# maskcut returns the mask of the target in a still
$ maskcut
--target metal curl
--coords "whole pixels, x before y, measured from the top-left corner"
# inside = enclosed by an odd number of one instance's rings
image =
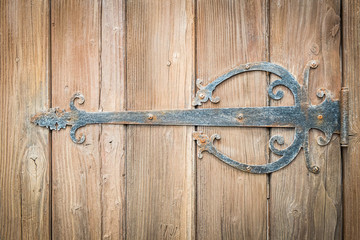
[[[85,98],[84,98],[83,94],[82,94],[78,92],[79,93],[75,93],[72,97],[70,101],[70,109],[74,111],[77,110],[79,110],[75,107],[74,103],[77,98],[78,100],[78,104],[83,104],[85,102]]]
[[[207,101],[210,99],[211,102],[215,103],[219,102],[220,98],[218,97],[212,97],[212,93],[218,85],[232,77],[242,73],[253,71],[262,71],[271,73],[278,76],[282,79],[270,84],[270,89],[269,93],[270,97],[276,100],[280,99],[284,96],[284,92],[280,90],[275,94],[272,92],[272,88],[276,85],[282,85],[286,87],[291,91],[294,96],[296,105],[298,102],[298,91],[300,88],[300,86],[293,76],[285,69],[278,65],[266,62],[258,62],[256,63],[250,63],[242,65],[232,70],[227,73],[220,76],[205,86],[201,85],[202,81],[198,79],[197,80],[196,84],[199,89],[196,93],[192,103],[195,106]]]
[[[73,125],[70,130],[70,136],[73,142],[78,144],[82,144],[85,140],[86,139],[85,135],[81,134],[80,137],[81,138],[76,138],[76,131],[80,128],[84,126],[81,125]]]
[[[332,133],[325,133],[325,138],[321,136],[318,137],[317,140],[318,145],[323,146],[328,145],[330,142],[332,137]]]
[[[212,103],[216,103],[220,102],[220,97],[216,96],[217,97],[213,97],[211,94],[210,96],[210,100]]]
[[[203,157],[202,151],[203,152],[207,149],[203,148],[199,148],[198,150],[198,154],[197,155],[199,159],[202,159]]]
[[[220,97],[213,97],[213,90],[215,89],[210,88],[207,86],[203,86],[202,83],[203,82],[201,79],[197,79],[196,81],[196,85],[199,89],[196,94],[196,96],[193,100],[192,105],[194,106],[201,105],[201,104],[206,102],[209,100],[213,103],[217,103],[220,101]]]
[[[193,139],[197,141],[198,149],[197,154],[199,159],[202,159],[203,157],[202,152],[207,150],[214,140],[213,136],[212,135],[210,139],[207,135],[203,134],[200,130],[200,132],[194,132],[193,135]],[[211,139],[213,140],[210,140]]]
[[[282,80],[277,80],[273,82],[269,85],[268,89],[268,93],[271,98],[275,100],[279,100],[283,98],[284,94],[285,93],[281,90],[277,90],[276,93],[273,92],[274,88],[278,86],[283,86],[287,87],[286,86]]]
[[[297,129],[295,135],[293,143],[286,149],[277,151],[281,156],[277,161],[266,164],[260,165],[254,165],[243,163],[238,162],[234,160],[217,150],[212,141],[221,137],[216,134],[212,135],[210,138],[206,135],[201,132],[194,132],[193,134],[194,140],[196,140],[199,147],[198,152],[199,159],[202,155],[201,152],[206,151],[213,155],[223,162],[237,169],[245,172],[261,174],[262,173],[270,173],[278,170],[286,166],[292,162],[300,150],[303,144],[304,138],[304,131],[301,129]],[[271,142],[277,141],[283,144],[283,137],[279,136],[273,136]]]
[[[220,139],[220,135],[216,134],[211,135],[210,139],[209,136],[206,135],[201,132],[195,132],[193,135],[193,137],[196,141],[197,139],[197,144],[199,148],[198,151],[198,157],[201,159],[203,157],[202,152],[206,151],[210,151],[215,148],[213,144],[216,138],[218,140]]]
[[[316,165],[312,163],[310,156],[309,145],[309,134],[307,131],[305,134],[304,144],[303,149],[304,147],[305,157],[305,161],[307,169],[311,172],[315,174],[318,174],[320,172],[320,168]]]
[[[216,140],[220,140],[221,138],[219,134],[213,134],[210,138],[210,142],[213,144],[215,140],[216,138]]]
[[[312,60],[308,62],[305,67],[303,73],[303,85],[307,88],[308,88],[308,84],[310,69],[314,69],[318,67],[319,63],[320,62],[316,60]]]
[[[200,79],[196,79],[196,85],[200,90],[205,88],[202,84],[203,82],[204,81]]]
[[[285,153],[287,149],[282,149],[282,150],[275,147],[275,140],[279,145],[283,145],[284,143],[284,139],[283,137],[279,135],[274,135],[276,136],[272,136],[269,141],[269,147],[272,152],[278,155],[284,155],[284,153]]]
[[[330,101],[331,97],[331,93],[328,89],[324,88],[319,88],[317,91],[316,96],[321,99],[325,99],[323,100],[329,99]]]

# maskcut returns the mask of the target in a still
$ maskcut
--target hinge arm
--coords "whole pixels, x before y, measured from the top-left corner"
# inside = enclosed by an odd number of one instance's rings
[[[198,90],[193,100],[193,106],[201,105],[209,100],[214,103],[220,102],[220,98],[212,95],[217,86],[232,77],[242,73],[253,71],[262,71],[271,73],[281,78],[270,83],[267,90],[269,97],[274,100],[281,100],[285,93],[280,89],[274,89],[280,86],[288,88],[294,97],[294,106],[273,106],[261,107],[194,109],[146,111],[102,112],[88,112],[77,109],[73,103],[77,98],[81,105],[84,101],[83,95],[78,93],[74,95],[70,102],[70,113],[56,108],[37,114],[31,119],[34,123],[56,131],[71,125],[70,136],[75,143],[81,143],[85,142],[85,136],[76,137],[76,130],[89,124],[109,123],[115,124],[177,125],[239,127],[288,127],[296,129],[293,142],[286,148],[278,148],[277,145],[284,145],[284,138],[279,135],[272,136],[269,141],[269,150],[281,158],[263,165],[253,165],[236,161],[219,151],[213,144],[216,139],[220,139],[220,135],[215,134],[211,136],[198,132],[192,134],[198,145],[198,157],[202,157],[202,152],[207,151],[225,163],[237,169],[251,173],[269,173],[274,172],[290,164],[295,158],[301,149],[304,149],[306,166],[312,173],[319,173],[320,168],[311,160],[309,142],[309,130],[314,129],[320,130],[325,136],[318,136],[318,144],[322,146],[327,145],[331,140],[333,133],[340,133],[340,142],[342,147],[348,146],[349,137],[349,88],[341,88],[340,100],[334,99],[328,89],[320,88],[316,95],[323,100],[319,105],[312,105],[308,94],[308,81],[310,69],[318,67],[318,61],[309,61],[304,70],[303,85],[299,84],[295,77],[284,68],[272,63],[264,62],[241,65],[204,86],[201,84],[201,80],[197,81]]]

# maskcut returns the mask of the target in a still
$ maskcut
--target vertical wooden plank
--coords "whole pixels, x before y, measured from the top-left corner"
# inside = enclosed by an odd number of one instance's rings
[[[343,159],[343,179],[344,195],[343,199],[344,203],[344,239],[360,239],[360,214],[359,216],[360,208],[360,151],[359,147],[360,137],[360,87],[359,89],[360,83],[359,81],[360,75],[359,67],[360,63],[359,55],[360,57],[360,31],[359,27],[360,15],[359,16],[360,5],[360,1],[345,0],[342,5],[343,33],[343,86],[348,87],[350,91],[349,108],[350,106],[350,128],[349,147],[342,152],[344,152]]]
[[[238,171],[223,163],[205,152],[203,159],[197,161],[198,176],[197,181],[197,235],[199,239],[265,239],[267,227],[267,210],[266,175],[254,175]],[[206,84],[240,64],[267,60],[267,6],[266,1],[211,1],[199,0],[197,6],[197,76]],[[267,142],[268,138],[268,130],[264,129],[226,128],[198,128],[208,134],[217,133],[221,135],[221,140],[215,143],[219,149],[234,159],[243,162],[255,164],[265,164],[268,160]],[[237,76],[218,87],[214,93],[222,99],[219,104],[205,103],[204,107],[251,107],[267,105],[267,78],[265,73],[259,72],[252,72]]]
[[[289,166],[272,174],[270,185],[270,235],[272,239],[340,239],[342,234],[341,185],[341,159],[339,139],[339,135],[334,135],[329,145],[322,147],[317,144],[316,138],[323,135],[313,129],[310,134],[310,155],[314,163],[320,167],[320,174],[309,173],[306,167],[303,149]],[[318,68],[311,70],[309,81],[309,94],[312,104],[318,104],[322,101],[316,97],[317,88],[326,88],[331,91],[334,97],[338,99],[341,86],[340,55],[340,0],[314,0],[303,1],[292,0],[288,1],[271,1],[270,10],[270,61],[280,64],[289,70],[301,84],[303,79],[302,73],[307,62],[314,59],[320,62]],[[289,146],[293,140],[294,132],[287,130],[273,130],[272,135],[282,135],[285,139],[285,145]],[[293,105],[293,99],[290,92],[286,91],[285,96],[281,101],[271,101],[271,105]],[[271,161],[278,159],[273,155]]]
[[[101,130],[100,144],[102,166],[101,164],[102,190],[101,200],[102,216],[102,239],[120,239],[125,237],[125,228],[126,205],[125,201],[126,167],[125,163],[126,155],[126,127],[118,125],[102,125]],[[125,110],[125,35],[126,28],[125,19],[125,1],[121,0],[102,1],[101,26],[102,26],[101,43],[101,82],[100,107],[101,111],[120,111]]]
[[[40,129],[29,122],[31,117],[36,112],[49,107],[49,6],[48,1],[35,1],[31,2],[17,1],[0,1],[0,82],[1,86],[0,103],[0,224],[0,239],[48,239],[50,234],[49,215],[49,175],[50,157],[49,134],[46,129]]]
[[[178,239],[193,238],[195,225],[193,214],[194,204],[193,187],[193,145],[192,134],[193,127],[137,126],[129,126],[127,132],[127,239],[167,239],[174,238]],[[170,1],[127,1],[127,110],[162,109],[178,109],[191,108],[192,84],[194,80],[194,8],[193,0],[184,1],[180,0]]]
[[[53,146],[52,158],[53,174],[53,197],[52,206],[53,212],[52,221],[53,231],[52,235],[56,239],[101,239],[101,165],[99,140],[100,126],[88,126],[78,131],[86,135],[86,143],[77,145],[69,138],[69,128],[52,134]],[[89,111],[98,111],[100,103],[99,95],[100,83],[100,50],[99,46],[100,34],[100,1],[53,1],[51,5],[52,57],[52,94],[53,106],[57,106],[63,109],[69,110],[69,100],[75,92],[82,92],[86,99],[85,104],[80,106],[76,102],[77,108],[83,108]]]

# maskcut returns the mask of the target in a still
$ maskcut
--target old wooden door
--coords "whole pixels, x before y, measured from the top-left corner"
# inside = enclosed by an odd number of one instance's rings
[[[360,235],[359,150],[359,61],[359,2],[350,0],[254,0],[173,0],[169,1],[131,0],[82,1],[64,0],[3,0],[0,5],[0,70],[1,74],[0,179],[0,239],[257,239],[359,239]],[[215,145],[230,157],[246,163],[261,164],[275,161],[278,157],[270,153],[268,143],[270,137],[276,134],[284,136],[286,147],[294,138],[294,129],[176,126],[94,125],[80,129],[88,137],[83,145],[74,144],[69,137],[69,129],[51,133],[46,129],[34,126],[29,119],[35,113],[51,107],[58,107],[68,110],[69,98],[78,91],[84,94],[86,101],[80,108],[90,111],[110,111],[164,109],[192,109],[191,101],[196,89],[195,82],[198,77],[206,84],[237,66],[248,62],[269,61],[283,66],[301,82],[306,62],[317,59],[320,65],[310,73],[309,94],[314,105],[322,101],[316,97],[316,90],[321,87],[329,89],[337,99],[342,85],[350,88],[350,143],[348,148],[341,150],[338,135],[334,135],[329,145],[323,147],[316,145],[316,137],[322,135],[316,130],[311,131],[311,156],[321,170],[319,174],[312,174],[306,169],[303,149],[289,166],[275,173],[258,175],[241,172],[221,162],[210,154],[204,153],[204,159],[198,159],[192,132],[198,129],[208,134],[217,133],[222,137]],[[222,98],[219,104],[205,103],[202,108],[277,106],[293,105],[293,97],[287,89],[281,101],[271,100],[266,91],[267,85],[277,78],[263,72],[252,72],[237,76],[218,87],[215,93]]]

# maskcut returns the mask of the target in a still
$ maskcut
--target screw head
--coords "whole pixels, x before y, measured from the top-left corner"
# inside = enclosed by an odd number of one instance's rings
[[[245,67],[245,69],[248,69],[246,70],[250,69],[250,65],[248,64],[246,64]]]
[[[243,114],[239,114],[237,118],[240,120],[244,119],[243,118]]]
[[[149,114],[148,117],[149,120],[153,120],[153,117],[155,117],[151,114]]]
[[[310,65],[311,68],[317,68],[318,67],[318,63],[314,60],[313,60]]]
[[[320,170],[318,166],[314,166],[313,168],[312,166],[312,172],[315,173],[319,173]]]
[[[249,166],[247,166],[246,169],[249,173],[250,172],[252,168]]]
[[[206,141],[206,139],[205,138],[201,138],[200,141],[201,143],[205,143]]]
[[[323,119],[323,115],[319,115],[317,116],[318,120],[322,120]]]
[[[199,96],[200,99],[204,99],[205,97],[206,96],[202,93],[200,93]]]

